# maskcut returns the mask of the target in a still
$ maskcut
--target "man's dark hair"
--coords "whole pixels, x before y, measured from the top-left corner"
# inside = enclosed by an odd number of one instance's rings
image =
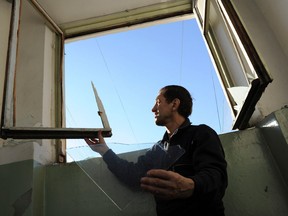
[[[169,85],[164,87],[160,90],[168,103],[171,103],[174,99],[178,98],[180,100],[180,104],[178,109],[178,113],[184,117],[187,118],[191,115],[192,111],[193,101],[191,96],[188,90],[181,86],[175,85]]]

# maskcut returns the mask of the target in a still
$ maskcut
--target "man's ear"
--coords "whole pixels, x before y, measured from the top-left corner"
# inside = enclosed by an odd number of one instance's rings
[[[177,98],[176,98],[172,101],[173,105],[172,103],[172,109],[174,110],[178,110],[180,104],[180,100]]]

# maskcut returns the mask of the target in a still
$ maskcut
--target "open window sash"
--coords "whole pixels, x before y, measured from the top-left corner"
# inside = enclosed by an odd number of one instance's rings
[[[103,124],[103,128],[65,128],[63,117],[63,60],[64,38],[63,33],[57,25],[41,7],[36,1],[32,0],[27,1],[17,0],[12,0],[12,6],[9,41],[7,60],[2,108],[0,135],[3,139],[11,138],[16,139],[54,139],[95,137],[100,129],[104,137],[110,137],[112,134],[102,103],[98,95],[95,94],[96,99],[99,110],[98,114],[100,115]],[[23,106],[23,110],[19,108],[17,101],[26,99],[23,95],[19,100],[17,93],[20,95],[21,85],[17,92],[17,78],[21,77],[24,71],[33,70],[35,65],[32,64],[32,69],[28,69],[30,62],[28,61],[21,64],[21,58],[30,54],[29,50],[33,49],[27,44],[20,40],[25,36],[24,30],[27,29],[20,25],[25,22],[25,7],[28,8],[33,21],[35,20],[35,29],[39,27],[43,33],[44,36],[48,38],[48,42],[44,42],[44,46],[48,47],[42,48],[44,52],[43,56],[44,66],[46,59],[50,64],[51,69],[42,76],[52,77],[50,86],[53,91],[53,95],[48,97],[52,102],[54,107],[52,112],[47,114],[53,116],[45,124],[49,126],[33,124],[33,119],[27,124],[33,126],[26,126],[24,122],[28,119],[17,119],[17,114],[29,111],[29,107]],[[32,85],[29,94],[33,94],[32,86],[34,81],[32,80],[32,84],[28,83],[26,87]],[[44,101],[42,104],[43,108],[40,112],[44,113],[45,107]],[[43,83],[43,89],[47,87],[45,86],[46,79]],[[37,113],[31,113],[30,116],[37,115]],[[24,70],[18,69],[24,66]],[[27,106],[33,105],[33,103],[29,103]],[[54,45],[51,49],[52,40]],[[35,38],[41,37],[41,34]],[[33,45],[37,43],[32,41]],[[22,120],[24,123],[18,123]]]
[[[263,93],[266,87],[272,80],[265,68],[256,50],[240,20],[231,2],[232,1],[220,0],[204,0],[196,2],[195,7],[196,14],[201,27],[203,28],[203,33],[213,59],[220,80],[225,91],[225,95],[231,107],[231,110],[235,118],[233,129],[244,129],[249,127],[249,122],[255,110],[256,105]]]

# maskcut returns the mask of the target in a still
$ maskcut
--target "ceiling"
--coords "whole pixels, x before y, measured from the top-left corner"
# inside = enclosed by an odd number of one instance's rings
[[[73,38],[104,31],[150,22],[175,17],[189,15],[193,15],[193,0],[36,0],[30,0],[32,3],[37,1],[39,5],[60,28],[63,32],[66,39]]]

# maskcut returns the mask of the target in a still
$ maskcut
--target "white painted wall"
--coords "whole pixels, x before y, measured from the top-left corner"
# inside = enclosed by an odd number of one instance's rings
[[[265,17],[265,21],[271,29],[276,38],[286,55],[286,58],[288,55],[288,42],[287,38],[288,32],[287,13],[288,1],[284,0],[275,0],[271,1],[267,0],[255,0],[256,3],[258,7],[262,13]]]

